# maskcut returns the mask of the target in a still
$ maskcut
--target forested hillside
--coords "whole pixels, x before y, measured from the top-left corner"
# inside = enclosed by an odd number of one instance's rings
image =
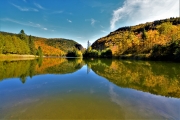
[[[29,36],[25,34],[24,30],[21,30],[19,34],[10,33],[6,32],[0,32],[0,54],[28,54],[37,55],[42,54],[45,56],[66,56],[69,52],[82,51],[85,49],[78,43],[72,40],[65,39],[59,38],[50,39],[39,37],[29,35],[31,36]]]
[[[179,17],[177,18],[173,18],[161,20],[159,20],[152,22],[144,23],[146,24],[141,24],[134,26],[120,28],[106,36],[99,39],[92,44],[92,50],[94,49],[98,51],[101,51],[106,49],[110,49],[111,51],[112,56],[117,57],[124,55],[135,56],[141,56],[141,54],[144,58],[159,59],[169,59],[171,56],[171,59],[175,60],[179,60],[180,58],[180,19]]]
[[[78,43],[72,40],[59,38],[50,39],[44,38],[35,37],[34,40],[35,38],[35,45],[37,49],[39,45],[40,46],[41,46],[43,53],[46,56],[66,56],[69,52],[82,51],[85,49]]]
[[[10,34],[2,32],[0,34],[0,54],[31,54],[33,55],[37,53],[35,52],[37,52],[35,48],[34,41],[31,36],[27,36],[22,29],[19,34]]]
[[[65,52],[72,51],[75,49],[82,50],[83,50],[82,44],[81,46],[79,43],[78,43],[72,40],[59,38],[55,38],[53,39],[48,39],[44,42],[47,44],[56,48],[58,48]]]
[[[50,46],[47,44],[46,43],[47,39],[43,38],[37,38],[35,41],[35,45],[36,49],[40,46],[41,46],[43,53],[43,55],[48,56],[64,56],[65,54],[65,52],[58,48],[51,46]]]

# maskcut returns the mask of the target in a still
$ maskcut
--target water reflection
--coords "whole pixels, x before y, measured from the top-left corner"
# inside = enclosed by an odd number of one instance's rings
[[[32,78],[33,76],[43,74],[63,74],[72,73],[82,68],[83,65],[87,64],[87,75],[91,69],[97,74],[108,79],[108,80],[121,87],[137,89],[138,90],[164,96],[171,97],[175,97],[180,98],[180,65],[177,63],[158,62],[140,61],[126,61],[106,59],[84,60],[80,59],[50,58],[46,58],[42,60],[36,59],[37,60],[19,61],[0,61],[0,80],[8,78],[20,78],[21,82],[25,83],[28,76]]]
[[[0,80],[3,80],[9,78],[20,78],[21,82],[24,83],[26,82],[26,78],[29,77],[31,77],[42,74],[63,74],[72,73],[80,69],[84,64],[83,60],[79,58],[80,59],[75,59],[57,58],[46,58],[42,59],[28,60],[23,60],[15,61],[17,60],[0,61]]]
[[[180,110],[179,87],[179,64],[175,63],[134,61],[125,61],[104,59],[84,60],[80,59],[50,58],[46,58],[42,60],[18,61],[1,61],[1,74],[0,91],[0,96],[4,96],[0,100],[0,119],[159,119],[176,119],[180,118],[179,114]],[[20,76],[24,85],[19,81]],[[8,68],[12,66],[12,69]]]
[[[97,74],[106,78],[110,81],[117,85],[121,87],[130,88],[159,95],[170,97],[175,97],[180,98],[180,67],[179,63],[158,62],[137,61],[125,61],[104,59],[98,59],[100,60],[86,61],[86,62],[89,67],[90,68]]]

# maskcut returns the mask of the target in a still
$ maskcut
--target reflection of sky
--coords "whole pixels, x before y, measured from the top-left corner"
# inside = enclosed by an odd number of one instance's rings
[[[0,104],[0,116],[3,114],[2,110],[7,110],[14,106],[14,107],[23,104],[27,104],[32,103],[39,102],[46,98],[54,98],[59,97],[63,99],[65,95],[73,96],[80,95],[84,95],[94,97],[98,97],[102,100],[108,100],[110,103],[118,105],[119,109],[122,109],[125,115],[126,119],[139,118],[147,118],[176,119],[180,118],[179,114],[180,112],[180,99],[170,98],[154,95],[147,93],[139,91],[133,89],[121,88],[108,81],[108,80],[94,73],[92,70],[87,74],[87,66],[83,66],[81,69],[73,73],[67,74],[55,74],[38,75],[31,78],[28,77],[25,83],[26,84],[22,84],[20,80],[17,78],[3,80],[0,84],[0,97],[1,95]]]
[[[141,116],[142,115],[145,117],[150,118],[148,117],[152,116],[154,117],[153,119],[157,118],[170,119],[179,119],[180,117],[179,112],[180,114],[180,101],[179,99],[171,98],[164,97],[150,94],[151,93],[146,93],[139,91],[131,89],[125,88],[120,88],[114,85],[110,84],[109,87],[109,92],[112,103],[113,102],[120,106],[121,108],[126,109],[126,111],[125,115],[127,119],[132,119],[133,117],[133,115]],[[131,114],[131,115],[129,114],[130,112]]]

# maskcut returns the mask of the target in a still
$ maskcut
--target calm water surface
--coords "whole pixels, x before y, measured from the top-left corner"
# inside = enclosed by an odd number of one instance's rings
[[[163,119],[180,120],[180,64],[178,63],[159,62],[137,61],[132,61],[110,60],[105,59],[93,60],[49,58],[42,59],[44,60],[16,61],[0,61],[0,119],[129,119],[156,119],[158,120]]]

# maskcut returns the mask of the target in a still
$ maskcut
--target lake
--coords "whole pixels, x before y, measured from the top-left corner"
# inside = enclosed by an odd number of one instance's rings
[[[180,63],[144,61],[118,60],[104,59],[98,59],[84,60],[80,58],[78,59],[54,58],[44,58],[43,60],[39,59],[35,60],[14,60],[0,61],[0,119],[129,119],[155,119],[162,120],[167,119],[176,120],[180,120]]]

